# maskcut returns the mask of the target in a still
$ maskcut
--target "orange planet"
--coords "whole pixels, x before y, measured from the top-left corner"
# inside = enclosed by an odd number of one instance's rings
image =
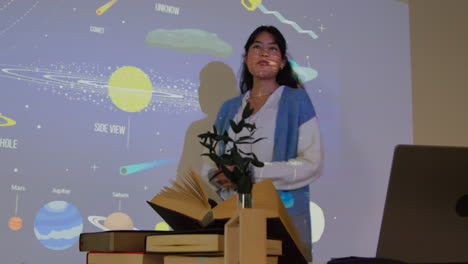
[[[132,219],[126,214],[121,212],[114,212],[108,216],[104,222],[104,227],[105,227],[110,230],[132,230],[134,226],[133,225]]]
[[[23,223],[22,219],[16,216],[9,218],[9,220],[8,225],[11,230],[15,231],[21,229]]]

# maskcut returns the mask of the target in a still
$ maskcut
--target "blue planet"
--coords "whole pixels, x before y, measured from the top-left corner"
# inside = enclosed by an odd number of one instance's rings
[[[282,193],[281,191],[280,197],[284,204],[286,208],[291,208],[294,204],[294,199],[293,195],[289,192],[283,191]]]
[[[64,250],[74,245],[78,240],[83,228],[83,222],[80,214],[76,207],[65,201],[53,201],[48,203],[40,209],[36,216],[34,223],[34,233],[41,244],[50,249],[55,250]]]

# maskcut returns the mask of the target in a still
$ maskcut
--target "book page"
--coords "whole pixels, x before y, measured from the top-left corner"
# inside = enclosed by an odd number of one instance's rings
[[[197,220],[202,221],[211,209],[204,206],[199,200],[195,199],[180,199],[176,197],[166,196],[163,194],[158,194],[150,201],[153,203],[161,207],[169,209]]]
[[[211,211],[211,207],[208,201],[208,197],[205,191],[201,181],[192,168],[189,172],[182,177],[180,182],[172,181],[172,187],[165,187],[150,201],[153,203],[160,206],[180,213],[191,217],[198,220],[204,219],[209,211]]]

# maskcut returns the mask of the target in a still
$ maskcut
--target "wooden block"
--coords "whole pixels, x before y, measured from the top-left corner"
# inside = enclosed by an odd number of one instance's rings
[[[239,213],[228,221],[225,226],[225,264],[251,264],[266,263],[267,259],[266,254],[267,250],[266,233],[266,217],[263,209],[248,208],[239,210]]]
[[[239,238],[239,215],[236,215],[229,220],[225,225],[224,235],[225,243],[224,242],[225,248],[225,264],[239,264],[239,247],[240,243]]]

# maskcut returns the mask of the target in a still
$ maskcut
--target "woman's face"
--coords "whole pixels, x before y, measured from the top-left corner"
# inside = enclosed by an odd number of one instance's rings
[[[266,80],[275,79],[278,72],[280,68],[284,67],[286,61],[282,56],[278,45],[275,41],[273,35],[265,31],[258,34],[255,40],[249,48],[247,53],[244,59],[250,73],[253,75],[254,79]]]

